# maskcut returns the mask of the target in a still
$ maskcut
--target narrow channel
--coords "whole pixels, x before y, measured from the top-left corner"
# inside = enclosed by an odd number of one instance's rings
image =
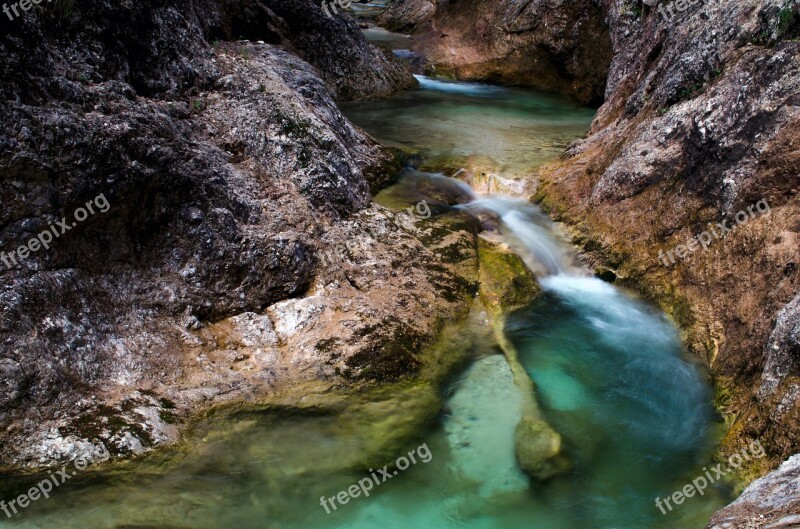
[[[557,156],[587,129],[594,112],[562,97],[535,92],[421,78],[421,87],[388,100],[346,106],[347,116],[381,141],[414,152],[421,164],[456,168],[463,163],[472,167],[474,191],[464,190],[466,198],[456,207],[482,220],[532,268],[544,292],[531,304],[510,314],[505,330],[536,387],[536,396],[547,421],[561,434],[569,468],[546,482],[532,481],[516,466],[513,435],[522,404],[508,364],[494,347],[476,348],[473,362],[451,386],[438,427],[424,436],[431,460],[415,464],[371,493],[327,514],[320,506],[320,497],[332,495],[365,476],[337,470],[337,460],[359,450],[359,430],[343,431],[337,416],[321,415],[244,414],[206,431],[199,449],[162,462],[154,471],[112,472],[78,482],[5,527],[182,528],[305,528],[636,529],[698,529],[726,499],[724,491],[709,489],[703,497],[688,498],[679,510],[663,515],[653,502],[690,482],[712,458],[716,429],[709,387],[700,368],[686,356],[676,327],[659,311],[631,294],[592,276],[558,228],[535,205],[493,191],[524,188],[524,175]],[[421,182],[461,186],[441,174],[413,171],[387,194],[410,191]]]

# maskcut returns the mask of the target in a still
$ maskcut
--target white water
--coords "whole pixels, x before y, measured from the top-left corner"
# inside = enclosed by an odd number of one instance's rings
[[[452,82],[432,79],[423,75],[414,75],[422,88],[457,94],[482,97],[496,97],[508,92],[508,89],[500,87],[478,83]]]
[[[483,500],[474,489],[462,495],[463,479],[440,468],[421,469],[435,487],[435,496],[419,494],[419,481],[384,503],[405,506],[393,511],[399,519],[396,525],[373,519],[380,526],[443,528],[618,529],[700,529],[724,500],[718,489],[686,502],[681,509],[663,516],[653,503],[656,496],[664,497],[683,486],[709,464],[714,436],[709,432],[714,422],[709,389],[699,370],[687,361],[678,331],[659,310],[596,278],[580,261],[568,238],[534,204],[501,196],[473,197],[460,193],[460,208],[482,221],[487,231],[496,231],[538,277],[544,292],[529,306],[510,315],[506,333],[519,352],[519,359],[536,384],[536,393],[548,422],[561,434],[573,471],[543,484],[533,483],[529,492]],[[593,111],[568,139],[562,134],[581,119],[581,109],[543,94],[470,83],[455,83],[418,77],[422,88],[381,104],[353,106],[349,116],[387,144],[415,148],[429,161],[463,159],[476,154],[493,158],[501,168],[499,174],[521,176],[563,151],[559,138],[570,142],[586,130]],[[506,402],[497,379],[471,369],[458,394],[473,392],[485,401],[472,412],[468,406],[454,406],[444,426],[448,432],[452,421],[472,421],[471,429],[490,428],[498,440],[494,456],[476,448],[471,464],[483,469],[488,458],[496,464],[497,478],[513,478],[504,465],[510,442],[499,442],[508,422],[500,412],[496,424],[488,422],[480,409],[502,409]],[[441,174],[424,183],[425,174],[416,172],[409,203],[424,199],[433,181],[440,183],[434,196],[442,197]],[[439,449],[452,451],[456,468],[469,448],[453,447],[453,435]],[[449,181],[444,187],[451,190],[457,185]],[[402,180],[398,188],[408,193]],[[347,527],[367,527],[356,522]],[[467,441],[477,443],[483,435]]]
[[[487,210],[495,213],[502,223],[503,232],[508,243],[515,251],[538,276],[545,276],[571,272],[577,275],[585,275],[589,272],[576,268],[576,256],[572,248],[558,237],[554,223],[542,213],[538,207],[524,201],[506,197],[494,196],[474,200],[460,207],[467,211],[478,211]]]

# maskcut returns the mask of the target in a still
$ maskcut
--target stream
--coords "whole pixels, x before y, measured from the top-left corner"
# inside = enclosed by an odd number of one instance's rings
[[[423,435],[430,457],[375,487],[370,496],[357,498],[329,513],[319,505],[321,496],[332,496],[366,476],[365,472],[339,471],[338,460],[361,450],[364,442],[359,428],[344,428],[335,416],[310,414],[303,416],[263,412],[231,416],[201,433],[202,443],[193,453],[149,463],[134,471],[91,475],[64,486],[50,500],[33,505],[18,519],[0,522],[0,527],[49,528],[234,528],[537,529],[699,529],[729,499],[725,490],[711,488],[663,516],[653,501],[680,489],[710,463],[720,429],[711,405],[712,395],[701,367],[690,359],[673,324],[655,308],[629,293],[592,276],[562,233],[534,204],[506,196],[477,195],[454,208],[481,218],[494,218],[499,234],[536,274],[544,292],[531,304],[509,315],[505,332],[519,352],[519,360],[536,385],[536,396],[546,420],[561,434],[571,469],[545,482],[532,482],[516,465],[513,434],[523,406],[507,362],[495,347],[476,344],[470,365],[449,385],[446,404],[436,427]],[[411,149],[429,164],[453,164],[477,157],[509,180],[555,158],[588,128],[594,112],[560,96],[468,83],[455,83],[420,77],[421,87],[388,100],[344,106],[347,116],[385,144]],[[412,189],[421,181],[448,182],[444,176],[416,171],[386,193]]]

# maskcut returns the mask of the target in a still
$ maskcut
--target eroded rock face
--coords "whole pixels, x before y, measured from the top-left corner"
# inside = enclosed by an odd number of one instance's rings
[[[235,40],[241,38],[252,40],[260,40],[281,45],[317,68],[337,100],[346,100],[387,96],[397,91],[415,86],[416,82],[397,61],[392,60],[391,55],[377,47],[365,45],[365,40],[358,25],[348,15],[324,16],[318,2],[306,0],[232,0],[218,1],[198,0],[207,5],[207,11],[216,13],[216,17],[201,19],[209,39]]]
[[[792,39],[798,30],[776,2],[700,3],[668,21],[646,7],[638,16],[623,5],[611,6],[612,33],[617,51],[610,72],[608,101],[601,108],[586,140],[575,143],[563,161],[541,170],[544,185],[537,195],[555,214],[576,224],[577,239],[618,272],[617,276],[650,292],[688,331],[692,349],[706,357],[719,386],[725,388],[729,399],[724,406],[739,416],[725,444],[730,450],[750,438],[761,439],[776,464],[798,451],[799,402],[786,388],[776,398],[787,411],[777,423],[754,400],[767,359],[763,354],[775,326],[775,317],[800,291],[800,274],[797,269],[800,226],[800,209],[797,201],[800,124],[800,44]],[[664,259],[669,251],[713,228],[721,236],[712,238],[706,249],[697,244],[681,259]],[[739,214],[763,200],[760,212]],[[791,347],[789,340],[781,340],[779,348]],[[792,354],[770,353],[774,359]]]
[[[788,529],[800,526],[800,455],[796,455],[781,465],[779,469],[752,483],[735,502],[715,514],[707,529]]]
[[[759,396],[772,395],[782,383],[791,379],[800,379],[800,295],[798,295],[778,313],[774,329],[771,335],[764,352],[765,362]],[[795,392],[799,389],[796,385]]]
[[[138,453],[177,440],[180,424],[198,410],[225,402],[257,399],[298,381],[319,379],[338,384],[379,377],[396,378],[415,373],[412,354],[432,340],[444,320],[464,313],[474,290],[458,262],[475,262],[470,224],[462,222],[420,242],[435,221],[405,216],[371,204],[370,183],[391,181],[394,159],[339,112],[333,99],[387,94],[414,82],[397,64],[367,43],[349,18],[328,19],[313,2],[168,2],[159,6],[93,1],[75,3],[71,12],[42,8],[4,25],[0,44],[2,133],[0,137],[0,242],[6,255],[61,220],[67,229],[51,244],[0,268],[0,467],[8,468],[45,466],[104,448],[117,457]],[[387,342],[402,344],[389,371],[367,355]],[[71,226],[76,210],[94,203],[94,213]],[[332,261],[331,250],[348,247]]]
[[[426,57],[435,73],[454,76],[459,79],[488,81],[502,84],[523,86],[572,95],[583,102],[599,104],[604,100],[608,71],[612,56],[612,43],[601,2],[580,0],[563,0],[555,3],[544,0],[521,2],[517,0],[503,0],[492,2],[477,0],[446,1],[432,0],[403,0],[393,2],[377,21],[388,28],[415,33],[414,49]]]

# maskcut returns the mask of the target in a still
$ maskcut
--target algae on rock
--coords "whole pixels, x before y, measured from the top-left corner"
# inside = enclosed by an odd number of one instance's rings
[[[522,398],[522,414],[514,435],[517,462],[522,470],[537,480],[545,480],[569,468],[569,462],[561,452],[561,436],[541,418],[541,413],[535,397],[535,385],[518,359],[518,352],[505,333],[505,314],[515,308],[531,302],[541,290],[532,273],[518,256],[482,238],[479,243],[479,251],[481,286],[480,297],[491,314],[494,336],[508,363]]]

